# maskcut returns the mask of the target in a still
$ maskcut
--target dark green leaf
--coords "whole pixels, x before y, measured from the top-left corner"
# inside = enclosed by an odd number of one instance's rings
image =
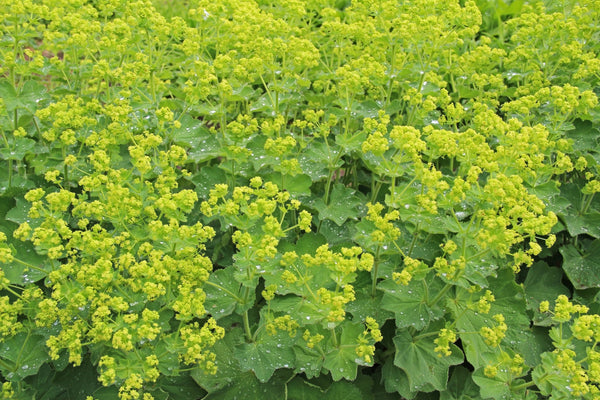
[[[296,376],[287,386],[288,396],[288,400],[318,400],[323,398],[324,392],[321,388],[308,382],[300,377],[301,376]]]
[[[394,314],[390,311],[385,309],[381,306],[383,295],[380,291],[376,291],[375,297],[372,296],[371,290],[370,279],[368,284],[357,285],[357,290],[355,294],[356,298],[355,300],[347,304],[346,311],[352,314],[354,320],[363,321],[368,317],[374,318],[380,326],[387,320],[393,318]]]
[[[600,287],[600,239],[582,242],[583,249],[580,251],[572,244],[562,246],[559,250],[564,259],[563,268],[570,281],[576,289],[585,289],[595,287]]]
[[[201,398],[207,393],[188,375],[180,375],[178,376],[162,376],[156,383],[157,390],[152,393],[155,398],[159,396],[159,394],[164,394],[166,399],[175,400],[196,400]]]
[[[380,305],[383,309],[391,311],[395,313],[396,323],[399,328],[412,327],[418,330],[425,328],[430,322],[438,319],[443,316],[444,312],[438,304],[430,305],[429,302],[428,294],[438,293],[443,287],[441,281],[431,275],[424,280],[413,280],[406,286],[395,282],[391,279],[384,280],[378,284],[378,288],[384,291],[384,295]],[[427,291],[424,289],[427,285]]]
[[[563,215],[564,222],[571,236],[576,236],[582,234],[586,234],[598,239],[600,236],[600,212],[591,212],[581,215]]]
[[[267,382],[261,382],[256,378],[252,372],[247,372],[236,377],[231,383],[220,390],[209,394],[202,400],[246,400],[269,399],[285,399],[286,383],[289,380],[291,372],[287,371],[278,372]]]
[[[328,389],[325,395],[320,398],[327,400],[338,400],[342,399],[347,400],[366,400],[366,399],[356,385],[353,383],[345,381],[334,382]]]
[[[475,400],[479,398],[479,388],[474,382],[471,376],[471,372],[463,366],[458,366],[453,369],[447,386],[447,390],[440,392],[440,400]]]
[[[274,335],[270,335],[263,330],[262,333],[256,341],[249,343],[243,343],[238,346],[235,356],[239,362],[240,366],[243,371],[253,371],[257,379],[263,383],[268,381],[276,370],[280,368],[294,368],[294,353],[292,349],[295,338],[290,337],[288,333],[279,331]]]
[[[403,369],[395,366],[391,358],[382,366],[382,378],[386,391],[399,393],[404,399],[411,400],[417,396],[418,392],[417,388],[411,388],[407,374]],[[430,386],[427,388],[420,389],[424,391],[430,391],[435,390]]]

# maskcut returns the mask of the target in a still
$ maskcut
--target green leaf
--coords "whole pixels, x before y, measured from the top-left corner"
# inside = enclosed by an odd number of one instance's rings
[[[199,172],[193,175],[190,179],[194,184],[197,193],[200,199],[207,199],[209,195],[210,190],[213,189],[216,184],[219,184],[227,181],[227,176],[225,172],[217,166],[203,166]]]
[[[242,376],[251,376],[252,380],[256,380],[253,374],[242,371],[238,362],[235,356],[237,346],[244,342],[244,336],[241,328],[232,328],[227,331],[224,338],[216,342],[210,350],[216,355],[215,363],[217,370],[216,375],[208,374],[201,368],[196,368],[191,371],[190,375],[198,385],[210,393],[216,392],[230,385],[236,385],[236,381],[240,380]]]
[[[391,279],[384,280],[378,284],[378,288],[384,291],[384,295],[381,302],[381,308],[395,313],[396,323],[398,328],[412,327],[418,330],[425,328],[429,323],[442,317],[444,313],[439,304],[429,305],[428,293],[433,294],[438,293],[443,287],[442,283],[431,274],[429,277],[423,280],[413,280],[407,285],[398,284]]]
[[[24,137],[20,137],[13,140],[9,140],[8,148],[4,148],[0,149],[0,158],[6,160],[23,160],[27,154],[31,154],[36,144],[35,141],[29,138]]]
[[[293,349],[296,361],[296,372],[305,374],[308,379],[318,377],[321,373],[325,357],[315,348],[311,349],[307,347],[305,342],[299,339]]]
[[[323,142],[312,142],[304,154],[299,157],[299,162],[302,168],[303,172],[310,176],[313,182],[316,182],[328,176],[328,170],[338,168],[343,165],[343,161],[338,156],[340,152],[339,148],[332,147]]]
[[[8,211],[6,215],[6,219],[13,222],[17,224],[21,224],[27,221],[33,229],[41,224],[42,219],[33,219],[28,216],[29,211],[32,205],[22,197],[18,197],[16,200],[16,205],[12,209]]]
[[[201,398],[207,393],[188,375],[183,374],[176,376],[161,376],[156,383],[158,390],[152,392],[155,398],[162,395],[167,399],[178,400],[196,400]]]
[[[343,378],[349,380],[354,380],[357,375],[357,366],[356,361],[358,357],[355,351],[358,337],[364,332],[364,325],[361,323],[354,323],[346,320],[339,326],[342,332],[339,339],[339,344],[328,343],[328,347],[326,351],[326,356],[323,365],[323,367],[329,370],[334,381],[337,381]]]
[[[470,332],[460,336],[467,360],[476,368],[483,367],[495,360],[496,350],[488,346],[480,335],[472,332],[479,332],[483,326],[495,326],[492,316],[496,314],[502,314],[505,318],[508,329],[502,345],[522,355],[527,365],[534,365],[545,346],[532,332],[530,325],[530,319],[526,310],[523,288],[515,283],[513,272],[508,268],[503,268],[498,271],[498,277],[491,279],[488,286],[495,298],[489,313],[483,314],[471,309],[467,308],[467,304],[478,300],[478,296],[474,296],[469,290],[457,287],[455,298],[449,299],[446,304],[456,320],[456,327],[459,332]],[[479,293],[483,295],[483,291]]]
[[[564,222],[571,236],[576,236],[582,234],[587,234],[597,239],[600,238],[600,212],[591,212],[581,215],[563,215]]]
[[[13,381],[24,378],[28,376],[35,375],[43,364],[50,360],[45,344],[45,337],[25,332],[19,332],[14,336],[5,340],[0,347],[0,358],[3,362],[0,365],[0,371],[6,379]]]
[[[367,133],[363,131],[359,131],[351,133],[344,132],[335,136],[335,141],[340,147],[344,149],[346,153],[359,150],[366,138]]]
[[[532,376],[532,380],[539,389],[541,394],[545,396],[553,395],[557,398],[563,398],[568,399],[572,398],[572,394],[569,390],[570,386],[570,379],[568,375],[563,373],[560,369],[555,367],[558,362],[556,353],[548,352],[541,355],[541,363],[534,368],[531,375]]]
[[[48,273],[52,270],[52,264],[47,262],[47,258],[41,255],[37,254],[31,242],[23,242],[12,237],[12,230],[0,224],[0,232],[3,232],[7,237],[6,243],[12,248],[15,259],[7,263],[3,263],[1,267],[6,278],[13,284],[24,285],[36,282],[46,277]]]
[[[474,400],[479,399],[479,387],[474,382],[471,375],[471,372],[463,366],[456,366],[453,370],[447,386],[447,390],[440,392],[440,400]]]
[[[320,398],[327,400],[337,400],[341,399],[348,400],[364,400],[366,399],[358,388],[355,383],[344,381],[339,381],[337,382],[333,382],[331,386],[328,389],[325,395]]]
[[[473,381],[480,387],[480,393],[482,398],[487,399],[489,398],[501,400],[511,400],[514,398],[511,394],[510,385],[502,379],[501,372],[499,372],[497,376],[492,379],[484,374],[484,368],[479,368],[473,373],[472,377]]]
[[[356,219],[358,216],[358,206],[363,204],[361,198],[356,195],[356,191],[339,183],[335,183],[330,194],[329,204],[325,204],[324,199],[318,198],[311,203],[319,211],[319,217],[321,220],[328,219],[333,221],[340,226],[348,219]]]
[[[41,398],[49,400],[58,398],[71,399],[76,399],[80,398],[85,399],[87,395],[91,395],[96,390],[102,386],[98,380],[96,366],[91,363],[89,358],[85,357],[81,365],[75,367],[71,365],[67,366],[64,370],[57,373],[53,371],[52,378],[48,383],[49,387],[47,396]],[[51,396],[52,389],[57,387],[62,388],[65,393],[60,396]],[[44,369],[51,369],[46,363],[35,376],[32,376],[37,378]],[[40,387],[37,383],[35,386]]]
[[[248,309],[248,303],[243,304],[243,297],[241,293],[242,286],[234,278],[234,269],[230,267],[212,272],[208,281],[202,288],[206,294],[206,300],[204,305],[208,313],[217,320],[233,313],[237,307]]]
[[[402,368],[408,377],[411,390],[421,390],[430,386],[439,391],[445,390],[447,385],[450,366],[459,364],[463,362],[464,356],[461,350],[454,344],[450,344],[451,355],[440,357],[434,350],[437,345],[434,342],[436,335],[424,335],[418,334],[413,337],[407,330],[397,331],[397,335],[393,339],[396,350],[394,364],[398,367]],[[434,333],[442,326],[438,324],[426,333]]]
[[[599,147],[600,131],[596,125],[589,121],[583,121],[578,119],[574,121],[575,128],[566,132],[567,137],[572,139],[573,150],[580,151],[586,153],[592,152],[597,154]]]
[[[236,377],[231,383],[220,390],[209,394],[202,400],[246,400],[269,399],[285,399],[286,383],[290,379],[291,371],[283,371],[279,371],[267,382],[261,382],[256,378],[252,372],[247,372]]]
[[[576,289],[585,289],[595,287],[600,287],[600,239],[592,241],[582,241],[583,250],[579,250],[572,244],[563,245],[559,250],[564,259],[563,264],[563,268],[568,278]]]
[[[219,156],[221,147],[216,137],[204,125],[203,121],[191,117],[186,114],[181,119],[181,127],[174,129],[172,139],[174,143],[189,149],[188,152],[188,159],[196,163],[204,162],[215,158]]]
[[[346,311],[352,314],[354,320],[363,321],[368,317],[374,318],[381,327],[384,324],[386,320],[393,318],[394,314],[390,311],[385,309],[381,306],[383,295],[381,291],[377,291],[375,298],[371,294],[370,278],[368,286],[364,280],[361,285],[357,280],[356,285],[357,288],[355,293],[356,299],[346,305]]]
[[[310,188],[312,184],[312,181],[309,175],[301,174],[294,176],[285,175],[285,176],[278,172],[274,172],[265,176],[265,180],[277,183],[279,187],[283,190],[287,190],[290,194],[298,196],[301,195],[305,195],[307,196],[311,194]]]
[[[293,368],[295,359],[292,348],[295,338],[290,337],[288,333],[279,331],[274,335],[270,335],[263,330],[261,335],[254,342],[248,343],[243,343],[237,347],[235,356],[238,361],[243,371],[253,371],[257,379],[263,383],[268,381],[276,370],[280,368]]]
[[[563,294],[569,296],[570,292],[568,288],[561,283],[563,273],[560,268],[550,267],[544,262],[536,262],[527,271],[527,276],[524,283],[525,297],[528,309],[534,311],[534,324],[541,326],[548,326],[552,324],[550,316],[545,314],[539,313],[539,304],[543,301],[548,301],[552,303],[559,295]]]
[[[405,399],[410,400],[414,399],[418,393],[417,389],[411,390],[411,388],[407,374],[403,369],[395,366],[391,358],[382,366],[382,380],[387,392],[397,392]],[[435,390],[431,386],[421,389],[424,391],[430,391]]]
[[[298,374],[287,386],[288,397],[286,398],[289,400],[315,400],[322,399],[325,391],[318,386],[310,383],[303,379]]]
[[[9,114],[12,114],[14,110],[25,110],[32,114],[37,110],[37,104],[41,101],[48,97],[47,95],[45,86],[36,80],[27,80],[18,94],[15,89],[9,81],[5,79],[0,81],[0,97],[3,98],[6,110]]]

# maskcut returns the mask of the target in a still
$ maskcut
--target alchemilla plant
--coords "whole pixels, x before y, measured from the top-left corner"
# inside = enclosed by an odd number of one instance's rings
[[[116,0],[0,0],[0,373],[2,399],[291,399],[600,399],[600,143],[600,1],[528,1],[264,0],[184,1]]]

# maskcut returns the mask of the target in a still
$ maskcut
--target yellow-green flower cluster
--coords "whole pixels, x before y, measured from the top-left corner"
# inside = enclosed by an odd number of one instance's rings
[[[479,332],[489,346],[494,347],[499,346],[501,342],[505,337],[508,326],[506,325],[504,316],[501,314],[494,314],[493,319],[497,324],[491,328],[487,326],[482,327]]]
[[[442,328],[439,332],[437,338],[433,341],[436,345],[434,352],[438,353],[438,357],[449,356],[452,354],[450,348],[450,344],[454,343],[457,339],[456,333],[451,329],[446,328]]]
[[[372,365],[374,360],[373,358],[375,351],[375,343],[382,341],[383,337],[376,320],[368,316],[365,321],[366,329],[358,338],[358,344],[355,351],[358,357],[363,360],[365,364]]]

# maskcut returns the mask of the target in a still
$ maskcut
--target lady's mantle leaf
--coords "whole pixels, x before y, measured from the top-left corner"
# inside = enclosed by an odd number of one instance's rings
[[[436,346],[434,342],[436,335],[419,338],[418,333],[415,338],[406,330],[401,330],[393,339],[396,349],[394,364],[404,370],[408,377],[412,390],[421,390],[428,385],[430,385],[437,390],[445,390],[447,385],[450,366],[459,364],[463,362],[464,358],[462,351],[456,346],[451,343],[450,347],[452,355],[439,357],[434,350]]]
[[[418,330],[424,329],[430,322],[438,319],[445,313],[438,304],[430,305],[428,303],[427,293],[437,293],[442,289],[442,283],[434,277],[420,281],[411,281],[407,286],[399,284],[390,279],[384,280],[377,286],[385,292],[381,302],[381,308],[394,312],[396,317],[396,324],[398,328],[413,327]],[[427,285],[427,292],[425,288]]]
[[[400,394],[403,399],[412,400],[417,396],[419,392],[433,392],[434,388],[429,384],[426,385],[419,390],[411,387],[407,374],[404,370],[394,365],[393,360],[389,359],[382,367],[382,379],[386,392],[396,392]]]
[[[43,270],[50,272],[52,265],[46,262],[46,258],[36,253],[33,245],[29,242],[22,242],[12,237],[12,231],[7,227],[0,225],[0,232],[3,232],[7,237],[7,244],[13,249],[13,253],[19,261],[14,260],[2,265],[2,269],[6,278],[10,281],[11,284],[24,285],[41,280],[46,277],[47,273]],[[31,269],[28,265],[35,267]]]
[[[319,217],[321,220],[328,219],[334,221],[337,225],[341,226],[346,220],[358,217],[358,212],[357,207],[363,203],[359,197],[355,195],[355,190],[348,188],[341,184],[337,183],[333,185],[333,187],[330,198],[329,204],[325,204],[324,199],[319,198],[314,201],[314,206],[319,212]]]
[[[5,378],[9,380],[15,380],[36,374],[42,365],[49,360],[49,356],[47,352],[43,336],[32,335],[25,332],[21,332],[4,341],[0,347],[0,371]]]
[[[323,366],[330,371],[333,379],[337,381],[343,378],[348,380],[352,380],[356,379],[357,373],[357,365],[356,361],[358,357],[356,353],[356,348],[357,338],[361,335],[364,330],[363,324],[344,321],[340,326],[343,330],[340,338],[340,342],[338,346],[330,346],[327,350]]]
[[[257,380],[252,374],[242,372],[239,364],[234,355],[236,351],[236,347],[244,341],[242,329],[238,328],[233,328],[228,330],[225,336],[222,340],[217,341],[211,350],[216,356],[215,363],[217,370],[216,374],[207,374],[202,368],[196,368],[192,370],[190,374],[197,384],[210,393],[216,392],[225,387],[233,385],[241,379],[242,375],[250,375],[251,379]]]
[[[583,242],[583,252],[580,252],[575,246],[571,244],[564,246],[559,249],[564,259],[563,268],[571,282],[576,289],[585,289],[595,287],[600,287],[600,239],[592,241]]]
[[[235,356],[239,362],[243,371],[252,370],[260,382],[267,382],[278,368],[292,368],[294,363],[294,353],[292,349],[293,343],[295,339],[289,336],[288,332],[278,332],[274,335],[271,335],[265,332],[254,342],[250,343],[243,343],[237,348]]]
[[[479,398],[479,388],[473,381],[471,377],[471,372],[463,366],[456,366],[453,371],[447,386],[447,390],[440,392],[440,400],[474,400]]]
[[[534,368],[531,375],[533,381],[540,390],[541,394],[546,396],[552,394],[558,398],[572,398],[572,394],[570,391],[570,379],[568,375],[563,373],[560,369],[556,367],[558,362],[556,353],[547,352],[541,355],[542,362]]]
[[[559,295],[563,294],[568,296],[570,294],[568,288],[561,283],[563,273],[561,269],[550,267],[544,262],[538,262],[528,269],[527,277],[524,283],[525,297],[528,309],[534,311],[534,324],[548,327],[551,323],[550,318],[545,316],[538,311],[540,302],[545,301],[553,302]]]
[[[290,372],[285,371],[277,374],[267,382],[263,383],[258,380],[252,372],[247,372],[236,377],[232,382],[219,391],[211,393],[202,399],[206,400],[245,400],[268,399],[281,399],[285,398],[285,387],[286,383],[289,379]]]
[[[564,215],[562,216],[569,232],[570,236],[576,236],[582,234],[587,234],[597,239],[600,238],[600,213],[596,212],[592,212],[581,215]]]
[[[527,314],[522,288],[514,282],[514,273],[508,268],[498,269],[498,277],[490,280],[489,288],[496,299],[491,305],[489,313],[483,314],[465,306],[473,301],[474,296],[467,290],[460,288],[456,288],[456,298],[448,301],[447,305],[456,318],[456,327],[459,332],[479,332],[483,326],[493,327],[495,323],[491,317],[496,314],[502,314],[505,318],[508,330],[502,344],[522,355],[527,365],[534,365],[537,361],[543,345],[532,332],[530,328],[530,319]],[[489,363],[495,362],[494,353],[480,334],[466,334],[460,335],[467,360],[476,368],[484,367]]]
[[[474,381],[479,385],[482,398],[491,398],[501,400],[507,400],[512,399],[510,387],[507,382],[503,381],[501,376],[497,376],[492,379],[484,374],[484,368],[479,368],[472,375]]]
[[[213,272],[210,276],[209,281],[204,285],[203,289],[206,294],[206,300],[204,305],[208,313],[217,320],[233,313],[237,306],[247,306],[242,304],[242,296],[240,292],[241,286],[234,278],[234,270],[230,267]],[[252,304],[253,299],[248,303]]]

